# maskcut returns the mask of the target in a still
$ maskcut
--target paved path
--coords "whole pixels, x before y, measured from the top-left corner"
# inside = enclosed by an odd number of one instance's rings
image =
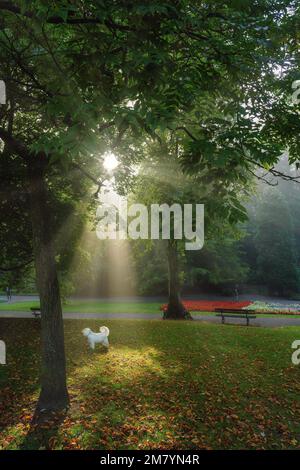
[[[70,297],[71,300],[84,302],[85,301],[101,301],[109,303],[127,302],[136,303],[144,303],[161,302],[163,303],[167,301],[167,296],[145,297],[139,296],[123,297],[118,297],[111,298],[103,297]],[[299,299],[295,300],[277,297],[259,295],[257,294],[241,294],[239,297],[239,301],[258,301],[270,303],[282,304],[282,305],[294,303],[300,303]],[[223,301],[234,301],[236,300],[235,296],[224,296],[216,294],[202,294],[194,295],[183,295],[183,300],[205,300],[214,301],[218,300]],[[39,297],[36,295],[13,295],[12,298],[11,303],[29,301],[38,301]],[[0,295],[0,300],[6,301],[6,295]]]
[[[143,314],[131,313],[119,313],[115,314],[107,313],[68,313],[63,314],[64,319],[153,319],[161,319],[162,317],[160,313],[155,314],[147,313]],[[267,327],[300,326],[300,318],[282,317],[278,318],[272,317],[260,317],[250,321],[250,325],[254,326]],[[30,312],[10,311],[0,311],[0,318],[34,318]],[[213,315],[194,315],[194,319],[197,321],[204,321],[206,322],[220,324],[221,320]],[[232,324],[245,325],[245,319],[233,319],[226,319],[226,324]]]

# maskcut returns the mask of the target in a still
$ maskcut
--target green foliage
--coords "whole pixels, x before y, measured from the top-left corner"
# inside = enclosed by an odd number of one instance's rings
[[[263,202],[259,208],[257,216],[257,234],[256,239],[258,279],[269,288],[269,292],[281,295],[290,295],[299,291],[299,278],[297,268],[297,262],[293,232],[292,220],[288,205],[284,199],[280,194],[271,194],[265,193]]]
[[[249,178],[256,164],[268,168],[278,161],[281,150],[290,145],[290,159],[298,164],[299,146],[297,139],[299,132],[298,107],[290,106],[289,97],[292,78],[296,78],[298,65],[297,46],[299,12],[293,1],[233,1],[229,2],[199,1],[145,1],[115,2],[104,0],[97,2],[65,1],[49,2],[37,0],[32,2],[18,1],[12,11],[7,1],[0,5],[1,17],[0,44],[1,77],[7,84],[8,105],[0,108],[0,137],[6,142],[1,154],[1,182],[8,197],[1,201],[1,259],[4,263],[32,257],[31,231],[28,204],[23,195],[27,180],[27,165],[37,153],[47,161],[46,176],[55,218],[52,228],[61,272],[67,272],[82,229],[83,209],[80,202],[84,192],[91,192],[91,186],[83,182],[83,174],[77,166],[89,171],[96,180],[105,176],[101,166],[101,155],[112,148],[123,163],[116,181],[125,193],[132,181],[133,165],[143,159],[151,162],[151,139],[163,139],[167,133],[172,143],[172,152],[163,150],[165,161],[174,154],[174,147],[178,146],[178,161],[188,176],[181,181],[182,175],[175,180],[172,188],[166,182],[160,181],[160,195],[168,191],[170,201],[196,197],[206,204],[208,231],[219,231],[225,218],[233,225],[246,220],[246,213],[241,202],[245,192],[250,191]],[[181,185],[190,178],[191,191]],[[26,152],[20,152],[19,143],[25,146]],[[280,77],[277,72],[279,66],[283,70]]]
[[[228,226],[226,237],[217,237],[207,240],[203,249],[198,253],[191,256],[188,253],[187,265],[188,263],[188,285],[202,289],[212,288],[228,292],[232,297],[235,285],[244,283],[247,279],[249,269],[246,263],[243,261],[237,240],[231,232]]]
[[[166,252],[165,242],[162,241],[154,243],[147,243],[147,240],[135,240],[130,244],[133,255],[133,265],[136,276],[136,286],[139,295],[161,295],[167,293],[168,275]]]

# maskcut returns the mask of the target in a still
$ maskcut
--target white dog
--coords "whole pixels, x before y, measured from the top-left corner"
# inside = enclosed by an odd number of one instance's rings
[[[95,349],[95,345],[96,343],[100,343],[108,349],[109,347],[109,343],[108,339],[109,333],[109,328],[105,326],[101,326],[99,329],[100,333],[96,333],[94,332],[89,328],[85,328],[82,330],[82,334],[86,337],[87,337],[89,345],[91,349]]]

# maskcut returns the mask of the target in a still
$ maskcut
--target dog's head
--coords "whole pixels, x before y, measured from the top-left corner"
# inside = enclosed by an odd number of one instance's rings
[[[89,328],[85,328],[82,330],[82,334],[85,336],[87,336],[91,333],[91,329]]]

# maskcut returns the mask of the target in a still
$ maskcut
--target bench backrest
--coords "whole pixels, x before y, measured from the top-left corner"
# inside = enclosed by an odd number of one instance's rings
[[[217,308],[216,307],[215,312],[222,313],[231,313],[244,314],[255,313],[255,311],[244,309],[237,309],[231,308],[233,309],[225,308]]]

